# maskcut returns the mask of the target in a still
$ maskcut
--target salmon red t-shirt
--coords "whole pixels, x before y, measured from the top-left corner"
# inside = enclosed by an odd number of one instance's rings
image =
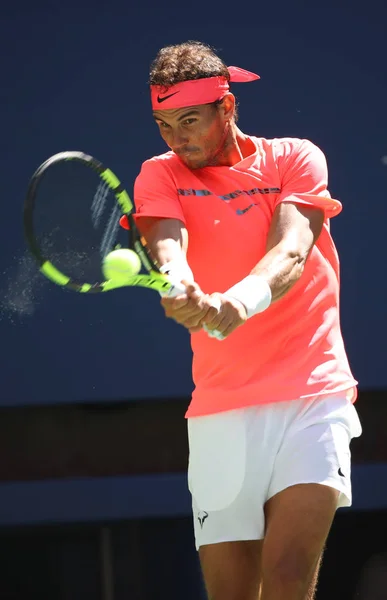
[[[286,295],[263,312],[251,318],[222,342],[210,337],[203,331],[191,335],[194,389],[187,416],[192,417],[255,405],[324,395],[347,391],[355,400],[355,381],[350,370],[340,328],[339,303],[339,259],[330,233],[329,220],[341,212],[341,202],[331,198],[327,188],[327,169],[325,157],[321,150],[309,141],[291,138],[269,139],[251,137],[257,151],[233,166],[220,166],[191,170],[171,151],[145,161],[135,183],[134,194],[140,228],[142,216],[180,219],[185,224],[189,237],[187,259],[196,281],[205,293],[223,292],[248,275],[264,255],[267,237],[274,210],[281,201],[321,207],[326,212],[323,230],[308,258],[302,276]]]

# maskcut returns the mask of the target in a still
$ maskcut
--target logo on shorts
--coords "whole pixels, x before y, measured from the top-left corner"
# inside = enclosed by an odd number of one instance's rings
[[[201,527],[202,529],[203,527],[204,521],[207,519],[208,515],[209,514],[205,511],[200,511],[198,514],[198,520]]]
[[[339,467],[338,472],[339,476],[344,477],[345,477],[344,473],[342,471],[341,467]]]

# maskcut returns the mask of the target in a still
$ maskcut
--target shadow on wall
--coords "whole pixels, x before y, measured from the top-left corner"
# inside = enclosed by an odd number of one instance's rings
[[[354,600],[386,600],[387,596],[387,552],[372,555],[370,559],[366,562],[361,571],[359,581],[355,591]]]

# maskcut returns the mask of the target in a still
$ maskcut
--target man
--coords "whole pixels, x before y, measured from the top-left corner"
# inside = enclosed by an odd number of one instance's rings
[[[329,229],[329,219],[339,213],[342,205],[327,192],[327,168],[323,153],[308,140],[288,139],[268,140],[247,135],[237,128],[235,98],[228,83],[258,80],[258,75],[225,64],[208,46],[195,41],[161,49],[151,67],[150,79],[153,116],[170,151],[145,162],[134,186],[137,222],[162,270],[174,281],[183,281],[187,288],[186,294],[161,300],[166,315],[191,331],[195,391],[187,414],[190,451],[188,478],[192,495],[195,537],[209,599],[214,600],[308,600],[313,598],[321,555],[337,507],[351,504],[349,440],[362,432],[354,406],[356,383],[348,365],[339,324],[339,263]]]

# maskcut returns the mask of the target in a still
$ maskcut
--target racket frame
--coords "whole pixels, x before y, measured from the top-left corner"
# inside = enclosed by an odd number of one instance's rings
[[[166,293],[174,287],[165,275],[160,272],[157,264],[153,261],[145,244],[142,240],[134,219],[134,206],[127,192],[116,175],[99,161],[90,155],[79,151],[65,151],[53,155],[40,165],[31,178],[24,203],[23,216],[24,235],[31,253],[37,262],[41,273],[54,283],[58,285],[80,293],[97,293],[128,286],[137,286],[149,288]],[[65,161],[76,161],[95,171],[113,193],[122,214],[126,216],[129,225],[128,238],[128,247],[137,253],[144,268],[148,271],[148,275],[141,274],[128,278],[124,285],[113,280],[109,280],[92,284],[74,279],[63,273],[46,257],[35,238],[33,225],[34,211],[36,205],[39,185],[50,167]]]

